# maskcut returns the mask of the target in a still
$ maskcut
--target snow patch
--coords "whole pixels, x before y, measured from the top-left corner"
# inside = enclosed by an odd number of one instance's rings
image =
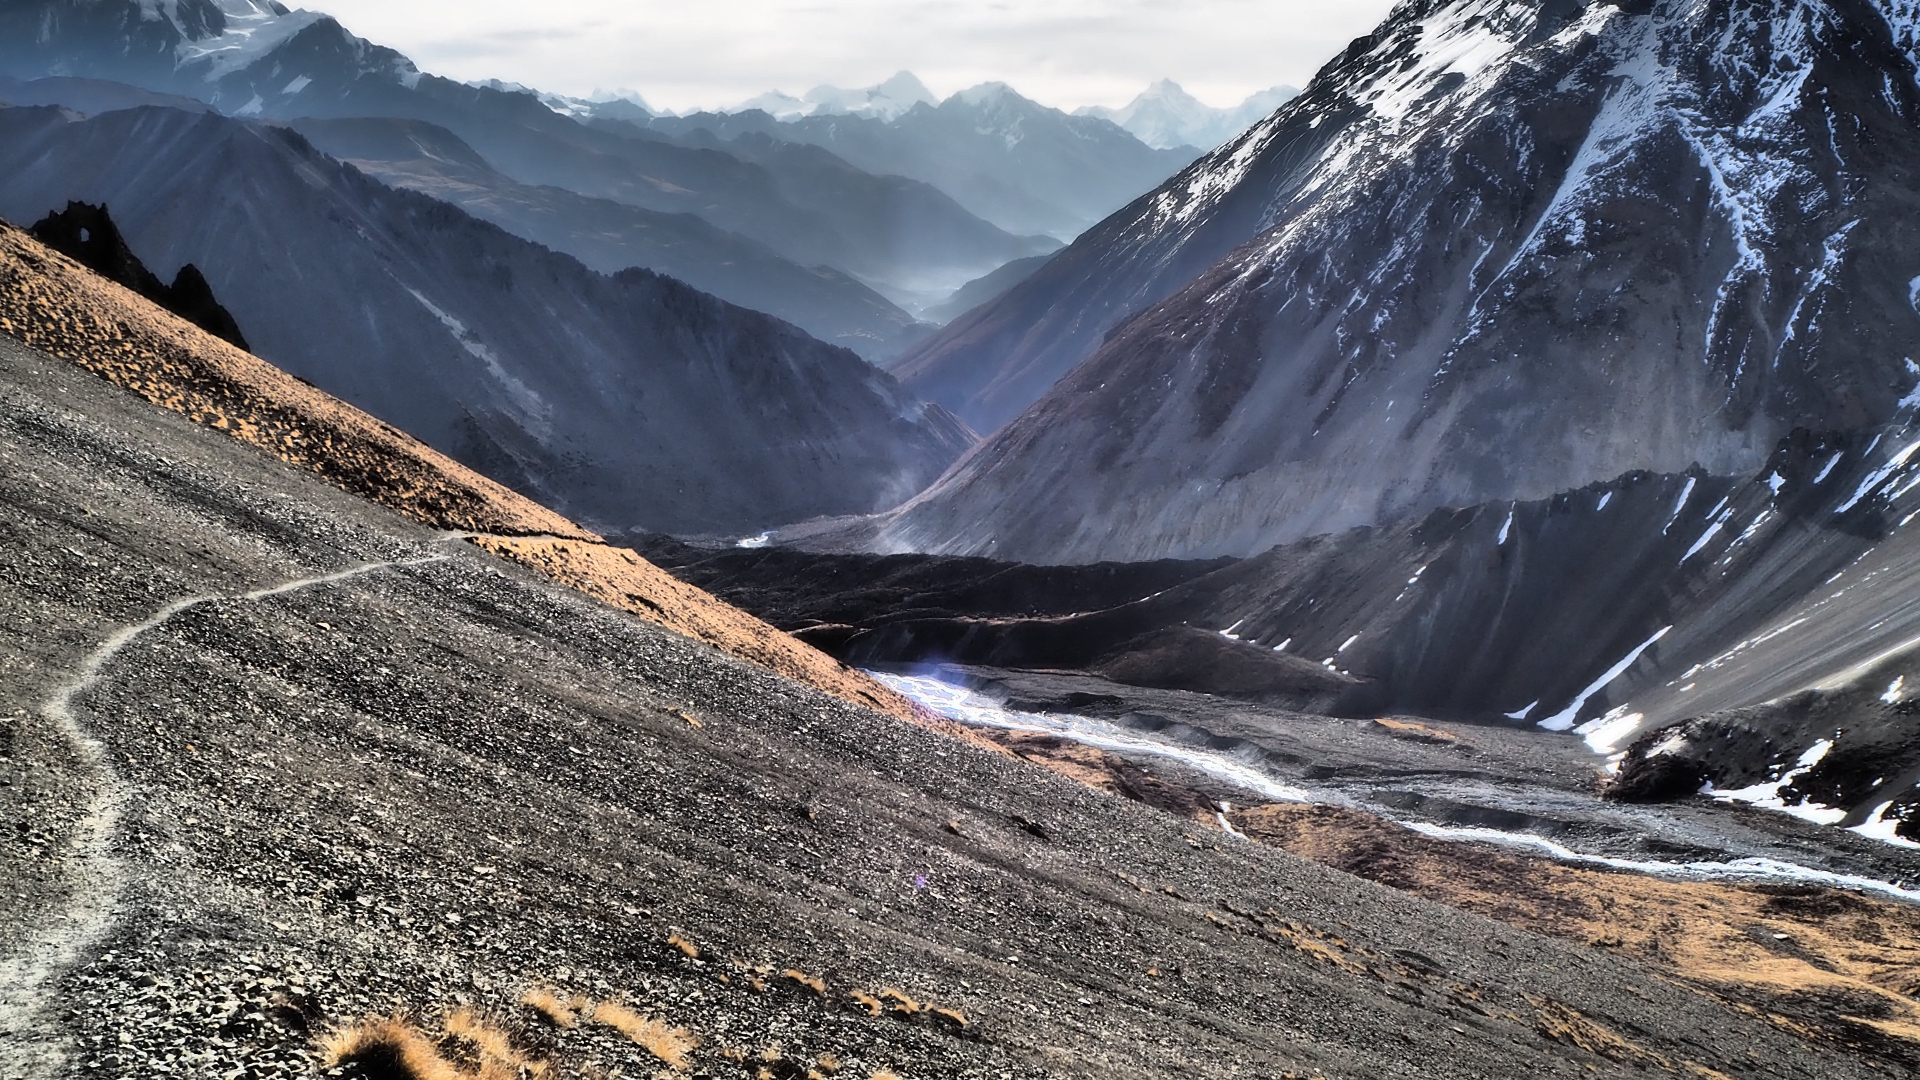
[[[1755,807],[1780,811],[1817,824],[1836,825],[1847,816],[1846,809],[1803,803],[1791,805],[1785,803],[1780,792],[1820,763],[1832,748],[1833,740],[1825,739],[1815,743],[1806,750],[1792,767],[1775,780],[1740,789],[1709,792],[1715,799],[1741,802]]]
[[[1539,705],[1541,701],[1536,700],[1518,711],[1504,714],[1507,718],[1519,721],[1525,721]]]
[[[1901,675],[1894,680],[1880,697],[1880,701],[1890,704],[1895,704],[1903,700],[1905,695],[1904,690],[1905,676]]]
[[[1825,481],[1845,455],[1845,451],[1838,451],[1830,458],[1816,476],[1813,482],[1817,485]]]
[[[1890,800],[1880,804],[1869,817],[1867,821],[1848,830],[1862,836],[1881,841],[1896,846],[1912,849],[1920,849],[1920,844],[1897,835],[1896,831],[1901,823],[1899,819],[1890,819],[1885,816],[1894,803]]]
[[[1539,722],[1539,726],[1551,731],[1566,731],[1573,727],[1579,713],[1589,699],[1627,671],[1645,652],[1671,632],[1672,625],[1663,628],[1635,648],[1584,690],[1561,712]]]
[[[1497,546],[1504,546],[1509,538],[1514,521],[1514,517],[1518,507],[1514,505],[1510,510],[1501,528],[1496,542]]]
[[[875,679],[951,720],[978,726],[1051,735],[1115,753],[1158,757],[1173,760],[1275,802],[1311,803],[1315,800],[1306,790],[1277,782],[1258,767],[1220,753],[1162,742],[1103,720],[1067,714],[1037,714],[1007,710],[969,690],[933,678],[868,671]]]
[[[1603,493],[1596,507],[1596,512],[1605,510],[1612,500],[1614,492],[1608,491]]]
[[[1697,477],[1689,476],[1676,503],[1668,521],[1662,531],[1662,535],[1666,535],[1673,525],[1679,518],[1697,485]]]
[[[1852,508],[1865,498],[1868,493],[1906,465],[1916,452],[1920,452],[1920,441],[1916,441],[1901,450],[1885,464],[1871,473],[1860,485],[1849,499],[1836,510],[1836,514],[1843,514]]]
[[[1586,855],[1540,836],[1475,827],[1453,827],[1419,823],[1401,823],[1411,830],[1439,839],[1486,843],[1539,850],[1560,861],[1604,866],[1627,871],[1689,879],[1777,882],[1786,881],[1877,893],[1908,901],[1920,901],[1920,891],[1908,890],[1896,884],[1859,876],[1833,873],[1775,859],[1754,857],[1727,861],[1704,861],[1677,863]]]

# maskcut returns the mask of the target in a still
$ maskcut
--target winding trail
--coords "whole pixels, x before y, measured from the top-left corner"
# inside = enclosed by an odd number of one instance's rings
[[[61,972],[82,961],[86,952],[104,939],[116,914],[124,875],[112,843],[133,790],[118,777],[104,747],[87,731],[76,710],[79,698],[103,682],[106,667],[129,645],[195,607],[217,602],[250,602],[360,578],[380,572],[446,561],[454,556],[439,554],[417,558],[372,563],[237,594],[205,594],[175,601],[141,622],[118,629],[86,656],[76,672],[41,703],[39,711],[73,746],[84,769],[91,772],[94,793],[74,828],[73,840],[65,856],[69,896],[64,909],[43,919],[0,962],[0,1063],[0,1080],[21,1080],[58,1074],[68,1052],[54,1033],[43,1028],[50,987]],[[436,543],[470,539],[461,533],[439,537]]]

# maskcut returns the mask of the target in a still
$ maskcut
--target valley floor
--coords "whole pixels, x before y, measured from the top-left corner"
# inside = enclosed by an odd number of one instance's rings
[[[848,704],[591,600],[464,541],[417,525],[130,396],[83,371],[0,340],[0,753],[0,1076],[312,1076],[328,1031],[402,1011],[432,1029],[469,1010],[506,1035],[512,1054],[572,1076],[649,1076],[675,1055],[606,1002],[689,1033],[688,1075],[976,1077],[1573,1077],[1640,1069],[1676,1076],[1866,1077],[1904,1066],[1876,1046],[1840,1044],[1698,988],[1623,950],[1589,947],[1371,881],[1087,785],[998,750]],[[560,1027],[523,1000],[537,990],[601,1002],[598,1021]],[[1239,831],[1310,835],[1272,810],[1234,817]]]

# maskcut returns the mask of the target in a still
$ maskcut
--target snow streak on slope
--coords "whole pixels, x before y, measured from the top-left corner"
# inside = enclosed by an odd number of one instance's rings
[[[1539,835],[1477,827],[1462,827],[1398,819],[1379,806],[1364,805],[1338,792],[1302,788],[1276,781],[1257,764],[1226,754],[1162,740],[1097,719],[1069,714],[1034,714],[1006,710],[975,693],[931,677],[869,672],[874,678],[948,718],[976,726],[1051,735],[1127,757],[1147,757],[1173,761],[1267,800],[1362,808],[1419,833],[1439,839],[1488,843],[1533,850],[1556,860],[1685,879],[1800,883],[1869,891],[1920,903],[1920,893],[1889,882],[1860,876],[1838,874],[1772,858],[1750,857],[1722,861],[1698,860],[1685,863],[1621,858],[1584,853]]]
[[[1637,470],[1745,475],[1792,429],[1845,430],[1891,422],[1915,383],[1905,361],[1920,357],[1920,310],[1913,303],[1920,210],[1907,177],[1920,165],[1920,103],[1908,54],[1891,50],[1879,12],[1826,0],[1575,4],[1410,0],[1271,118],[1179,175],[1062,267],[1116,282],[1076,284],[1040,274],[996,304],[991,351],[960,335],[926,355],[1024,372],[1079,332],[1047,314],[1018,316],[1049,291],[1058,305],[1093,295],[1112,313],[1231,228],[1252,234],[1180,290],[1117,327],[1021,417],[884,527],[886,546],[1052,563],[1248,555],[1311,535],[1391,522],[1438,507],[1544,497]]]

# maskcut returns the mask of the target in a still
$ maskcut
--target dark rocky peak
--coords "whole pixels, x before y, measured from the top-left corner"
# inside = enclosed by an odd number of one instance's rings
[[[53,212],[28,230],[39,241],[220,338],[244,350],[251,350],[232,314],[219,303],[201,271],[190,262],[181,266],[170,286],[149,270],[129,247],[105,206],[70,201],[64,210]]]

